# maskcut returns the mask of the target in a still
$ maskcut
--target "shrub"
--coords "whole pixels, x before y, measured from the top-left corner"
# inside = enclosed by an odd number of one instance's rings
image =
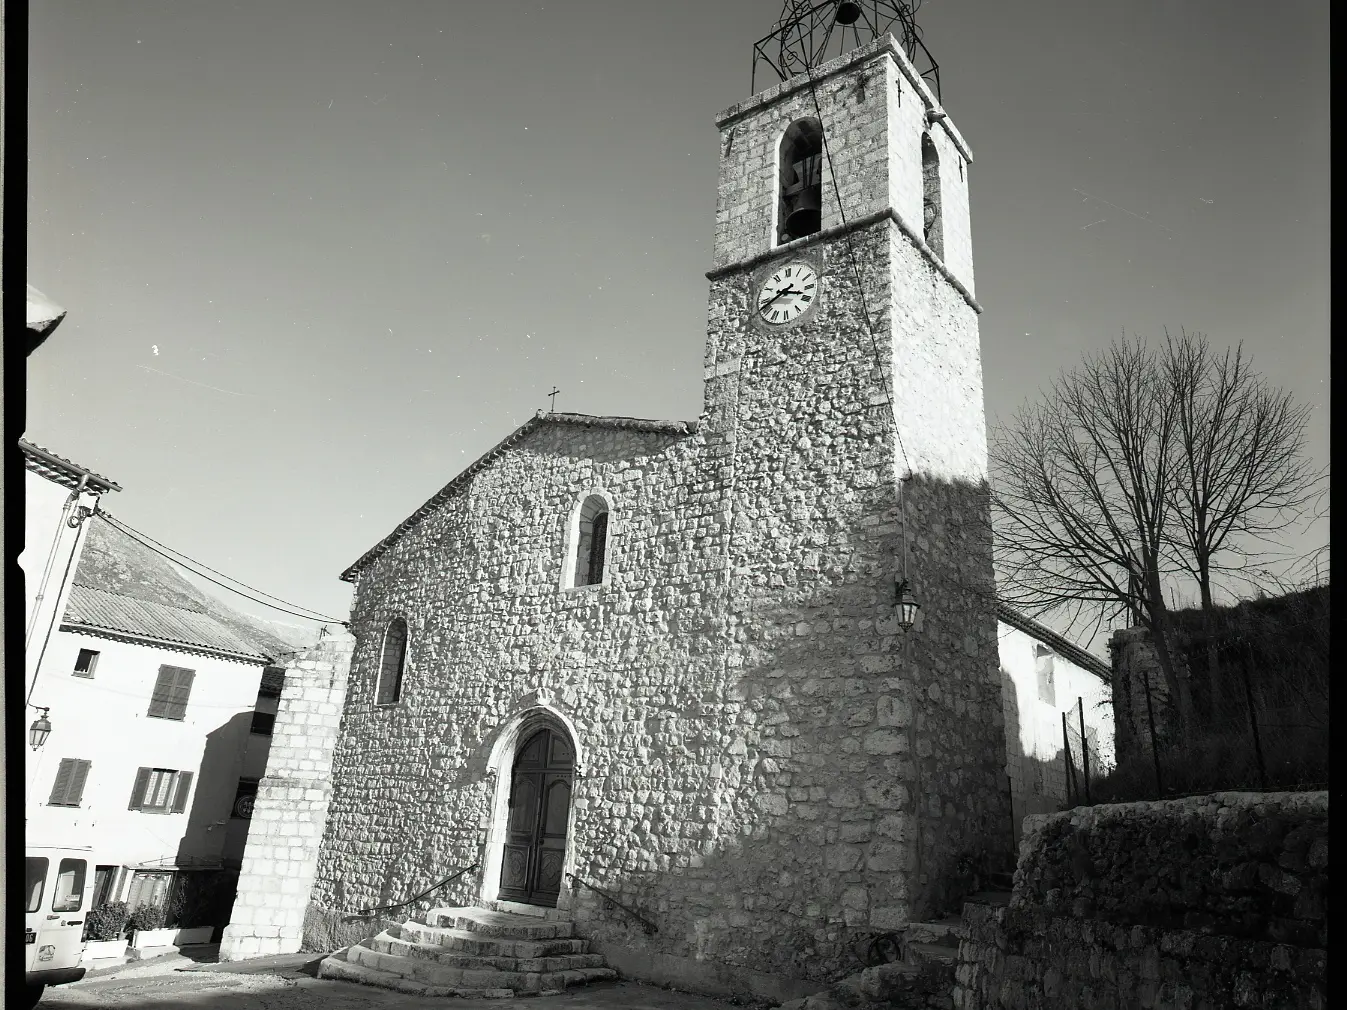
[[[145,931],[162,928],[166,920],[166,914],[164,906],[160,904],[141,904],[130,914],[130,925],[133,930]]]
[[[99,941],[117,940],[124,937],[130,914],[127,902],[108,902],[92,910],[86,918],[85,939]]]

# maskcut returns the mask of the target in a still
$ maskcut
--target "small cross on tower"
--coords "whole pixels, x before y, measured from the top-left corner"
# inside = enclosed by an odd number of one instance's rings
[[[554,386],[553,390],[548,394],[550,398],[551,402],[549,409],[550,412],[554,412],[555,408],[555,396],[561,391]]]

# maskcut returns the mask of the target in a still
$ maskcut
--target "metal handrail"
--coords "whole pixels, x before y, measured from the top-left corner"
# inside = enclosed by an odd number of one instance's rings
[[[474,863],[468,866],[458,870],[453,874],[417,895],[402,902],[390,905],[363,909],[353,915],[347,917],[347,921],[371,917],[377,913],[395,910],[411,904],[421,899],[479,867],[480,863]]]
[[[604,900],[605,908],[618,907],[641,923],[645,931],[649,934],[658,933],[658,926],[634,909],[624,904],[609,892],[568,872],[564,875],[574,883],[581,885],[599,894]]]

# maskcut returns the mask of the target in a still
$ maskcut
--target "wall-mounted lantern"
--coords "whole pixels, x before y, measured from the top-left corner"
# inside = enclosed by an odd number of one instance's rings
[[[51,731],[51,723],[47,716],[49,708],[34,705],[41,713],[30,727],[29,734],[30,745],[34,751],[41,748],[45,743]]]
[[[914,626],[920,606],[910,595],[908,591],[909,587],[906,579],[898,579],[895,586],[895,604],[898,610],[898,625],[905,631],[909,630]]]

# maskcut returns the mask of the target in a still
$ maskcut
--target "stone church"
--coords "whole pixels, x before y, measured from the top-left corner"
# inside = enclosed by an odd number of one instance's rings
[[[462,472],[341,575],[355,586],[349,661],[312,662],[288,676],[273,754],[293,742],[295,761],[270,768],[259,799],[225,957],[275,950],[264,910],[286,857],[297,867],[284,890],[310,890],[309,918],[394,904],[465,867],[470,871],[392,919],[442,905],[532,914],[564,928],[624,973],[710,991],[787,993],[848,963],[853,938],[944,914],[958,897],[960,862],[980,856],[1007,866],[1015,849],[998,616],[987,523],[986,440],[968,196],[970,149],[897,42],[887,35],[739,103],[718,116],[720,167],[705,351],[705,404],[698,420],[656,420],[540,412]]]

